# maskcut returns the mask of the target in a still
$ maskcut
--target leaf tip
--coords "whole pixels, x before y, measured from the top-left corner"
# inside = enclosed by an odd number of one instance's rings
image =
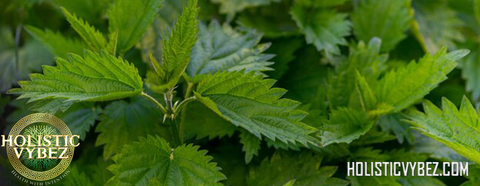
[[[466,49],[458,49],[460,50],[456,50],[451,52],[447,54],[447,57],[451,60],[455,61],[464,57],[470,53],[470,50]]]

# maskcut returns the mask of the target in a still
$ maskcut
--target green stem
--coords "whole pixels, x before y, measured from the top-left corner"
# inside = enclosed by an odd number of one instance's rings
[[[185,107],[181,109],[181,117],[179,125],[180,132],[180,136],[181,136],[183,140],[184,138],[185,125],[184,122],[185,124],[186,114],[187,108]]]
[[[185,127],[184,123],[186,114],[186,105],[191,101],[195,100],[195,96],[191,97],[190,96],[194,84],[185,79],[187,82],[187,88],[185,94],[185,99],[177,106],[175,111],[175,115],[177,115],[181,114],[181,118],[179,125],[180,135],[181,139],[184,139],[184,135]],[[181,110],[181,113],[180,112]]]
[[[172,136],[173,136],[173,142],[175,147],[180,145],[183,144],[183,138],[180,137],[179,129],[178,128],[177,124],[175,120],[175,118],[170,118],[166,120],[170,124]]]
[[[166,117],[167,121],[170,123],[172,135],[174,139],[173,140],[176,146],[183,144],[183,134],[180,130],[179,132],[179,127],[176,122],[175,119],[176,119],[175,110],[176,107],[174,106],[172,102],[173,100],[173,94],[174,90],[172,87],[172,89],[168,91],[164,94],[164,98],[166,103],[167,108],[165,109],[168,111]]]
[[[193,97],[191,97],[187,98],[180,103],[176,108],[175,111],[175,115],[176,115],[180,114],[180,110],[181,112],[181,120],[179,124],[180,134],[181,139],[184,139],[184,132],[185,130],[184,125],[184,121],[186,114],[186,105],[190,102],[196,99],[194,95]]]
[[[193,87],[193,83],[188,82],[187,89],[185,95],[185,99],[188,99],[190,97],[190,93],[191,93]]]
[[[163,113],[163,114],[167,114],[168,112],[166,108],[164,106],[151,96],[147,94],[144,92],[142,92],[141,95],[148,99],[157,105]]]
[[[173,107],[175,108],[174,109],[175,113],[174,114],[175,116],[178,115],[181,109],[187,105],[185,104],[187,104],[192,101],[196,99],[196,98],[194,95],[193,97],[189,97],[185,99],[177,105]]]

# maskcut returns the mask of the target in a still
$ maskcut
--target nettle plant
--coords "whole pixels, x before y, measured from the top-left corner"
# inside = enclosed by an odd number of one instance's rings
[[[447,47],[428,49],[431,53],[403,65],[392,66],[387,54],[405,37],[405,31],[415,24],[411,2],[407,0],[389,1],[364,0],[358,3],[349,18],[346,13],[339,13],[336,8],[346,1],[298,1],[290,8],[291,22],[282,25],[292,25],[299,30],[277,31],[274,23],[262,22],[253,15],[245,14],[240,17],[240,26],[263,25],[271,26],[272,30],[258,29],[269,36],[304,34],[307,44],[312,44],[316,50],[303,49],[296,66],[301,72],[291,72],[282,68],[301,43],[287,40],[277,46],[259,42],[263,36],[252,29],[238,29],[217,21],[199,22],[197,0],[189,0],[170,29],[158,30],[170,21],[156,18],[163,5],[167,11],[174,11],[183,1],[143,0],[116,0],[108,10],[108,34],[103,33],[65,8],[61,8],[67,20],[83,41],[68,39],[58,33],[26,25],[26,30],[35,38],[47,46],[56,55],[56,66],[43,66],[43,74],[30,74],[30,81],[19,81],[20,88],[13,88],[7,93],[20,94],[19,99],[27,98],[33,111],[56,114],[66,122],[74,134],[86,136],[98,117],[96,146],[103,147],[103,156],[93,168],[82,167],[86,157],[97,159],[95,153],[87,149],[71,167],[72,175],[66,178],[65,184],[150,185],[309,185],[368,185],[411,183],[427,183],[442,184],[438,179],[429,177],[346,177],[344,170],[337,172],[338,166],[344,167],[344,161],[427,161],[427,156],[402,148],[382,151],[371,146],[395,139],[391,132],[397,134],[399,142],[409,141],[412,137],[405,120],[426,135],[443,143],[475,163],[480,163],[479,114],[465,97],[459,109],[445,98],[441,109],[426,101],[421,112],[414,105],[447,78],[448,74],[457,66],[457,61],[468,54],[467,50],[447,51]],[[238,141],[244,153],[239,157],[234,149],[214,150],[211,155],[194,144],[234,135],[238,133]],[[140,49],[143,61],[149,63],[146,75],[138,70],[136,65],[125,59],[134,46]],[[233,8],[228,1],[216,1],[220,6],[220,12],[232,15],[252,5],[248,0]],[[274,77],[287,76],[280,84],[296,89],[288,95],[304,102],[284,98],[287,90],[276,87]],[[417,26],[412,30],[422,43],[429,41],[428,32]],[[320,63],[319,52],[324,56],[323,61],[334,67],[327,71],[316,67],[328,65]],[[318,75],[324,77],[315,89],[308,88]],[[272,62],[273,55],[266,50],[278,50],[277,65]],[[346,42],[352,30],[359,42]],[[280,2],[271,9],[285,6]],[[340,55],[348,49],[348,56]],[[267,71],[275,70],[267,77]]]

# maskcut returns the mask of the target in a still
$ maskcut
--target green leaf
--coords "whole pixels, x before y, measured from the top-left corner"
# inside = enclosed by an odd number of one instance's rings
[[[168,27],[168,26],[157,17],[154,21],[151,26],[147,28],[147,30],[145,34],[140,41],[136,44],[136,48],[140,49],[141,51],[143,62],[148,62],[150,59],[150,55],[152,55],[157,61],[161,62],[162,58],[162,53],[163,49],[162,44],[163,34],[165,33],[161,32],[169,28]],[[164,10],[165,8],[161,9]]]
[[[58,110],[62,110],[64,112],[75,102],[66,101],[63,99],[44,99],[42,100],[36,101],[32,107],[31,106],[30,110],[41,113],[46,113],[54,115]]]
[[[456,152],[456,151],[442,143],[431,138],[418,132],[419,131],[414,130],[414,134],[416,139],[415,142],[413,149],[414,152],[419,153],[427,154],[430,158],[441,161],[460,161],[464,162],[469,160],[466,158]]]
[[[276,80],[268,79],[262,79],[262,75],[255,75],[253,72],[246,74],[242,71],[240,72],[224,72],[206,76],[199,84],[195,93],[197,99],[218,114],[234,124],[245,129],[260,139],[262,135],[274,141],[278,140],[284,143],[295,145],[297,142],[305,146],[309,144],[318,145],[318,140],[310,135],[316,132],[316,129],[301,122],[306,115],[304,111],[295,110],[299,103],[289,99],[281,98],[287,91],[280,88],[271,88]]]
[[[356,45],[352,45],[349,50],[349,56],[336,65],[335,73],[330,75],[328,79],[328,84],[327,97],[332,107],[335,108],[342,106],[349,106],[354,105],[358,102],[358,98],[354,97],[357,93],[358,78],[355,77],[356,71],[365,78],[366,83],[374,81],[387,69],[385,64],[388,58],[388,55],[380,53],[380,50],[382,41],[377,38],[372,38],[367,46],[364,42],[360,42]],[[365,86],[364,82],[362,86]]]
[[[395,136],[385,132],[379,130],[378,127],[373,126],[366,134],[362,136],[358,139],[354,141],[350,144],[348,145],[355,146],[363,146],[368,145],[386,143],[384,142],[390,141],[395,139]]]
[[[277,2],[281,0],[210,0],[214,3],[220,4],[220,13],[227,14],[232,14],[232,15],[245,9],[250,7],[254,7],[268,5],[272,2]]]
[[[77,17],[74,13],[73,15],[64,8],[63,7],[61,8],[67,20],[71,25],[73,29],[77,32],[90,47],[90,49],[98,52],[105,47],[107,42],[105,38],[102,33],[101,33],[87,22]]]
[[[113,160],[104,160],[100,155],[104,149],[95,147],[90,141],[85,141],[80,145],[83,145],[82,150],[76,153],[77,158],[69,165],[77,167],[79,172],[84,172],[86,175],[86,179],[93,183],[95,185],[103,185],[114,175],[107,168],[113,164]],[[75,176],[68,176],[64,179],[72,180],[76,180]],[[66,181],[64,182],[68,183],[71,181]],[[69,184],[64,184],[67,186]],[[58,183],[64,183],[63,182]]]
[[[71,165],[70,167],[69,165],[69,174],[74,175],[76,176],[70,176],[66,177],[66,179],[61,182],[58,182],[62,185],[69,186],[94,186],[94,183],[89,179],[85,173],[81,171],[79,166],[75,165]]]
[[[480,166],[476,165],[469,165],[469,176],[467,176],[469,180],[463,183],[461,186],[474,186],[480,184]]]
[[[303,6],[312,7],[331,7],[340,5],[344,4],[344,3],[349,0],[333,0],[335,1],[329,0],[298,0],[295,2]]]
[[[320,136],[322,140],[322,145],[326,146],[333,143],[350,143],[355,140],[369,131],[375,122],[369,119],[366,112],[345,107],[342,107],[335,110],[330,114],[330,119],[322,125],[319,130],[323,132]]]
[[[453,49],[457,48],[455,42],[463,42],[465,39],[459,27],[464,25],[463,21],[458,18],[455,11],[448,7],[447,1],[436,1],[434,2],[426,0],[413,0],[413,6],[415,10],[415,21],[412,28],[412,32],[426,52],[435,53],[444,46]]]
[[[124,147],[119,155],[114,157],[115,164],[108,168],[116,175],[106,185],[162,185],[166,186],[181,185],[191,186],[198,185],[222,185],[218,182],[227,178],[220,172],[220,168],[215,163],[209,162],[214,158],[206,156],[207,150],[199,150],[199,146],[187,145],[183,145],[174,149],[163,139],[159,137],[147,136],[146,138],[140,137],[138,141]]]
[[[118,33],[117,31],[109,34],[109,40],[107,44],[106,42],[106,45],[105,50],[111,54],[115,55],[116,54],[118,39]]]
[[[275,38],[296,35],[298,35],[298,29],[294,20],[292,20],[290,14],[277,14],[288,9],[292,6],[290,1],[280,1],[280,2],[272,4],[268,6],[261,6],[253,8],[249,8],[244,11],[242,11],[237,20],[237,23],[243,27],[252,28],[256,30],[261,33],[263,33],[265,37],[271,38]],[[272,45],[273,48],[276,45]]]
[[[440,83],[447,79],[446,75],[452,71],[457,65],[455,61],[463,57],[468,54],[468,50],[458,50],[453,52],[447,53],[446,48],[443,48],[434,55],[427,54],[417,62],[413,61],[406,66],[398,68],[389,72],[381,79],[376,88],[377,98],[379,102],[384,102],[394,106],[395,108],[392,112],[398,112],[410,106],[426,95]]]
[[[402,178],[398,181],[403,185],[401,186],[416,186],[420,185],[425,186],[446,186],[443,182],[436,178],[432,177],[411,176],[410,176],[408,177]]]
[[[404,33],[410,26],[413,19],[413,11],[411,7],[411,0],[397,0],[393,1],[377,0],[361,0],[359,5],[352,14],[351,17],[353,25],[353,29],[354,33],[359,40],[367,41],[374,37],[379,37],[383,42],[382,51],[389,51],[395,48],[396,45],[406,37]]]
[[[164,7],[157,13],[159,14],[155,19],[152,25],[148,27],[147,31],[140,41],[136,46],[142,51],[142,57],[144,62],[148,62],[150,53],[154,56],[157,61],[162,62],[162,41],[167,34],[166,32],[182,13],[182,8],[188,4],[189,0],[177,0],[173,1],[169,0],[164,2]],[[199,1],[198,5],[202,11],[199,11],[199,20],[205,20],[217,15],[218,15],[214,5],[207,0],[205,1]]]
[[[63,58],[67,58],[69,53],[81,54],[85,48],[84,43],[74,39],[69,39],[65,37],[59,33],[55,33],[47,29],[47,30],[43,31],[35,27],[31,26],[26,26],[25,28],[29,34],[46,46],[54,55]]]
[[[29,102],[38,100],[55,98],[56,99],[67,99],[67,101],[105,101],[119,99],[137,95],[143,90],[143,84],[136,68],[131,64],[121,58],[117,58],[112,55],[102,52],[100,54],[93,52],[87,50],[83,58],[75,54],[71,54],[68,61],[61,58],[57,58],[57,67],[44,66],[44,74],[30,74],[30,81],[19,81],[21,88],[11,89],[8,93],[19,93],[23,94],[18,98],[29,98]]]
[[[260,150],[261,141],[259,138],[245,130],[241,130],[240,133],[240,143],[243,144],[243,150],[245,153],[245,162],[248,163],[252,160],[253,157],[258,155],[258,151]]]
[[[296,22],[301,31],[305,36],[308,44],[314,44],[318,51],[324,51],[328,54],[340,54],[340,51],[338,45],[346,45],[347,43],[345,39],[346,36],[350,35],[350,29],[351,23],[346,19],[348,14],[339,13],[334,10],[326,9],[310,9],[297,4],[291,9],[291,13],[292,17]]]
[[[294,186],[295,182],[296,182],[295,178],[294,180],[292,180],[284,184],[283,186]]]
[[[399,114],[390,114],[380,118],[379,123],[383,131],[389,132],[393,132],[395,134],[398,141],[401,145],[406,140],[409,144],[413,144],[415,141],[415,137],[413,134],[409,124],[403,121],[405,119],[403,115]]]
[[[320,62],[321,56],[314,46],[309,46],[298,51],[298,58],[290,63],[288,71],[285,73],[284,78],[280,79],[279,84],[280,87],[284,87],[289,90],[286,95],[286,97],[299,101],[303,103],[309,103],[314,102],[318,100],[324,100],[324,95],[328,72],[329,68],[325,65]]]
[[[197,6],[197,0],[191,0],[187,6],[185,6],[182,14],[178,19],[169,35],[165,39],[164,38],[162,60],[160,64],[155,58],[151,57],[152,63],[154,68],[154,72],[150,71],[147,74],[146,84],[153,90],[159,92],[165,92],[173,88],[177,83],[187,67],[187,66],[190,61],[190,54],[197,38],[198,28],[198,22],[197,18],[199,9]]]
[[[244,70],[248,72],[252,71],[259,72],[268,70],[272,70],[268,66],[274,63],[268,61],[274,56],[270,54],[263,54],[263,52],[269,48],[270,44],[258,44],[263,36],[252,30],[246,31],[238,31],[225,24],[221,27],[217,21],[212,21],[208,26],[200,24],[199,38],[194,47],[191,55],[192,59],[187,69],[187,74],[192,77],[201,74],[206,74],[225,71],[235,71]]]
[[[241,148],[238,143],[221,143],[221,147],[215,148],[215,151],[211,151],[211,155],[213,156],[215,161],[218,162],[218,166],[222,168],[222,173],[226,175],[227,179],[221,182],[225,185],[232,186],[239,185],[243,186],[246,185],[246,179],[249,172],[249,168],[246,164],[244,160],[244,154]]]
[[[344,186],[348,185],[348,181],[333,177],[332,176],[338,168],[334,166],[324,166],[320,167],[323,158],[317,155],[313,155],[309,153],[303,153],[296,155],[276,152],[271,158],[267,158],[257,167],[251,170],[247,180],[247,185],[266,186],[278,185],[279,186],[284,185],[295,180],[294,185],[319,185],[340,186]]]
[[[17,122],[24,117],[30,114],[34,113],[29,108],[27,102],[27,100],[23,100],[13,99],[8,105],[11,107],[16,109],[13,112],[7,116],[5,120],[8,123],[12,123],[12,124]],[[13,125],[8,127],[11,129],[13,126]]]
[[[357,71],[355,71],[355,77],[356,81],[355,86],[356,92],[358,95],[358,100],[361,106],[362,110],[367,111],[368,111],[376,107],[377,101],[376,97],[374,93],[366,81],[366,79]]]
[[[16,48],[14,40],[14,36],[10,29],[6,28],[0,28],[0,40],[2,41],[0,45],[0,92],[4,93],[6,91],[12,87],[12,85],[16,85],[18,80],[20,80],[28,78],[28,74],[41,69],[41,65],[50,65],[54,62],[52,54],[43,46],[38,42],[34,40],[29,40],[24,43],[23,46]]]
[[[149,54],[152,54],[158,62],[162,62],[162,50],[163,52],[162,42],[165,32],[176,20],[180,16],[182,12],[182,7],[188,3],[188,0],[177,0],[175,1],[165,1],[163,6],[160,10],[158,14],[153,22],[153,24],[148,27],[146,32],[142,39],[137,43],[136,47],[142,50],[142,58],[145,63],[150,60]]]
[[[189,0],[179,0],[177,1],[165,1],[163,6],[160,11],[159,14],[156,19],[156,23],[158,20],[159,25],[158,29],[162,30],[167,28],[172,25],[175,21],[182,13],[182,8],[186,5],[188,4]]]
[[[226,137],[230,137],[233,135],[237,128],[229,122],[212,111],[208,107],[197,101],[188,103],[186,106],[186,112],[184,116],[182,116],[184,121],[182,121],[185,126],[185,135],[187,140],[193,138],[199,140],[205,138],[212,140],[217,137],[219,138]]]
[[[473,161],[476,163],[480,163],[480,139],[479,116],[476,110],[467,98],[465,96],[459,109],[451,102],[445,98],[442,101],[442,109],[438,108],[427,100],[423,105],[424,113],[417,111],[412,111],[409,115],[409,122],[416,127],[415,128],[424,134],[434,139],[443,143],[456,151],[460,154]]]
[[[87,21],[95,25],[100,24],[104,24],[103,19],[99,19],[104,15],[106,11],[113,1],[114,0],[84,0],[80,1],[62,0],[52,0],[53,3],[59,7],[63,7],[73,13]]]
[[[465,87],[461,87],[464,88],[472,94],[472,100],[475,101],[480,100],[480,73],[478,73],[480,70],[480,54],[478,50],[473,52],[460,62],[460,66],[462,69],[462,76],[465,80]]]
[[[272,53],[276,56],[271,60],[275,62],[271,67],[274,71],[267,71],[266,73],[270,78],[275,79],[280,79],[283,75],[287,74],[289,67],[289,63],[296,59],[297,54],[296,56],[295,52],[298,51],[303,44],[302,39],[297,37],[293,38],[284,38],[278,39],[273,41],[271,47],[266,52]],[[305,61],[297,60],[303,64],[307,62]]]
[[[81,140],[85,140],[86,135],[90,130],[91,126],[92,128],[95,123],[96,118],[97,119],[99,115],[102,110],[100,107],[96,107],[93,103],[77,103],[72,106],[66,111],[60,113],[56,115],[59,118],[65,123],[67,124],[73,135],[80,135]]]
[[[109,22],[109,29],[110,33],[118,32],[118,39],[117,48],[120,53],[124,53],[134,46],[143,35],[154,20],[155,17],[163,4],[163,0],[141,0],[137,1],[125,0],[116,0],[112,7],[111,6],[108,12]]]
[[[373,185],[390,186],[402,186],[402,184],[398,183],[395,177],[381,176],[376,177],[376,176],[367,177],[365,176],[363,177],[359,176],[355,176],[357,177],[351,176],[353,177],[347,177],[351,182],[351,186],[369,186]]]
[[[128,102],[123,100],[114,102],[108,105],[100,116],[100,122],[96,128],[96,132],[100,132],[96,141],[95,146],[99,146],[104,145],[103,158],[107,159],[121,150],[118,148],[132,141],[138,139],[139,136],[144,136],[148,134],[163,134],[169,129],[163,129],[160,127],[162,112],[151,102],[141,97],[133,97],[131,101]]]

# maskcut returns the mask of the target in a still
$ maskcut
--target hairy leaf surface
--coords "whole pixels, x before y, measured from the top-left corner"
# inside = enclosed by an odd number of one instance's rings
[[[274,63],[268,61],[274,56],[270,54],[263,54],[263,52],[269,48],[270,44],[259,44],[262,35],[252,30],[246,31],[238,31],[225,24],[222,26],[216,21],[212,21],[208,26],[200,24],[199,38],[193,49],[191,57],[192,59],[187,69],[187,74],[192,77],[199,74],[205,74],[226,71],[238,71],[243,69],[247,72],[254,71],[259,72],[267,70],[272,70],[268,66]]]
[[[283,38],[287,36],[298,35],[298,28],[294,20],[292,20],[290,15],[285,13],[279,14],[277,13],[289,9],[291,5],[291,1],[281,1],[278,3],[273,3],[268,6],[261,6],[247,9],[240,14],[237,23],[243,27],[253,28],[259,32],[264,34],[265,37],[272,38],[276,38],[280,37]]]
[[[16,47],[15,42],[14,35],[11,30],[6,27],[0,29],[0,40],[2,41],[0,44],[0,92],[4,92],[12,88],[12,85],[16,85],[18,80],[22,80],[28,78],[28,74],[35,72],[40,70],[42,65],[50,65],[54,63],[53,56],[50,51],[39,42],[33,40],[27,41],[24,45],[20,47]]]
[[[142,58],[144,62],[148,62],[150,59],[150,53],[154,56],[157,61],[162,62],[162,41],[166,34],[166,32],[177,19],[181,15],[183,6],[187,4],[189,0],[176,0],[174,1],[165,1],[163,6],[160,10],[158,14],[152,24],[148,27],[146,32],[142,39],[137,43],[136,47],[142,50]]]
[[[164,139],[159,137],[147,136],[146,138],[140,137],[138,141],[124,147],[119,155],[114,157],[115,164],[108,168],[116,175],[106,185],[162,185],[166,186],[183,185],[189,186],[206,185],[222,185],[218,182],[226,178],[215,163],[210,162],[213,158],[210,156],[206,156],[207,150],[199,150],[199,146],[187,145],[183,145],[173,149]]]
[[[69,53],[81,54],[85,48],[85,44],[75,39],[70,39],[66,37],[59,33],[55,33],[47,29],[47,30],[43,31],[35,27],[31,26],[26,26],[25,28],[29,34],[46,46],[47,46],[50,51],[56,56],[63,58],[67,58]]]
[[[162,114],[156,107],[156,106],[147,100],[141,97],[135,97],[129,102],[123,100],[114,102],[107,106],[99,118],[100,122],[96,128],[96,132],[100,132],[96,141],[95,146],[99,146],[104,145],[103,155],[104,159],[107,159],[120,151],[119,147],[137,139],[141,136],[144,136],[148,134],[161,134],[164,136],[165,129],[160,128],[161,118]]]
[[[229,14],[234,14],[247,8],[252,7],[267,5],[271,3],[272,2],[277,2],[281,0],[211,0],[212,2],[220,4],[220,13]]]
[[[129,0],[116,0],[112,7],[108,10],[109,22],[109,29],[110,33],[118,32],[118,41],[117,48],[120,53],[124,53],[136,44],[146,31],[149,25],[150,26],[161,7],[163,3],[163,0],[139,0],[135,1]]]
[[[406,108],[426,95],[440,83],[447,79],[446,75],[452,71],[457,65],[455,61],[463,57],[468,54],[468,50],[458,50],[453,52],[447,53],[446,48],[443,48],[434,55],[427,54],[417,62],[413,61],[406,66],[391,71],[384,76],[377,85],[377,89],[376,91],[379,101],[388,103],[395,107],[394,112],[398,112]]]
[[[245,153],[245,162],[248,163],[252,160],[253,157],[258,155],[258,151],[260,150],[261,141],[260,138],[259,138],[245,130],[241,130],[240,135],[240,143],[243,144],[243,150]]]
[[[143,84],[136,68],[128,62],[121,58],[117,58],[104,52],[98,53],[86,51],[84,57],[75,54],[71,54],[68,60],[57,58],[57,67],[44,66],[44,74],[30,74],[30,81],[19,81],[21,88],[11,89],[9,93],[18,93],[23,94],[18,98],[29,98],[29,102],[38,100],[55,98],[56,99],[65,99],[68,101],[104,101],[118,99],[133,96],[139,94],[143,88]]]
[[[197,0],[191,0],[187,6],[185,6],[182,14],[175,24],[170,34],[164,39],[163,46],[162,60],[160,64],[155,58],[151,57],[152,63],[154,68],[154,72],[150,71],[147,74],[146,84],[153,90],[159,92],[165,92],[175,86],[184,72],[190,60],[190,54],[197,38],[198,28],[198,22],[197,18],[199,9],[197,6]]]
[[[105,38],[102,33],[92,26],[87,22],[77,17],[74,13],[73,15],[64,8],[62,6],[62,10],[67,20],[75,30],[83,39],[89,46],[91,50],[94,50],[98,52],[105,47],[107,42]]]
[[[451,102],[445,98],[442,101],[442,109],[438,108],[427,100],[423,105],[424,112],[412,111],[409,115],[409,122],[414,125],[416,129],[420,131],[424,134],[434,139],[443,143],[456,151],[460,154],[477,163],[480,163],[480,139],[479,116],[476,110],[467,98],[464,98],[459,109]]]
[[[307,153],[302,153],[298,155],[293,155],[286,153],[281,153],[277,152],[270,158],[263,160],[259,167],[252,169],[247,179],[249,185],[265,186],[278,185],[280,186],[285,184],[294,182],[294,185],[303,185],[310,186],[319,185],[340,186],[344,186],[348,185],[348,181],[333,177],[332,176],[338,168],[334,166],[319,166],[323,158],[320,156]]]
[[[358,7],[352,14],[351,17],[353,24],[354,34],[359,38],[357,39],[367,41],[374,37],[379,37],[383,42],[382,51],[390,51],[402,40],[406,37],[404,33],[410,27],[413,16],[413,11],[411,7],[411,0],[397,0],[393,1],[377,0],[361,0]]]
[[[432,1],[420,0],[412,1],[415,12],[415,23],[413,28],[412,26],[412,32],[418,40],[426,52],[435,53],[444,46],[455,49],[456,47],[455,42],[463,42],[465,39],[460,30],[459,27],[463,25],[463,21],[458,18],[455,11],[448,7],[447,2],[443,1],[439,1],[434,3],[429,3]]]
[[[369,131],[373,125],[375,121],[370,120],[366,112],[343,107],[333,111],[330,115],[330,119],[324,123],[320,129],[322,132],[321,136],[322,140],[322,145],[326,146],[333,143],[349,143],[363,135]]]
[[[186,139],[195,138],[193,139],[199,140],[205,138],[212,140],[215,138],[230,137],[233,135],[237,128],[229,122],[222,117],[218,115],[200,102],[196,101],[189,103],[186,107],[186,114],[183,119],[182,123],[183,122],[185,126],[185,133]]]
[[[333,0],[335,1],[329,0],[297,0],[296,3],[297,3],[304,6],[311,7],[309,6],[318,7],[331,7],[341,5],[349,0]]]
[[[335,73],[331,74],[328,79],[328,84],[327,97],[332,107],[335,108],[341,106],[348,106],[353,104],[352,102],[358,101],[358,98],[353,97],[352,95],[356,94],[356,83],[358,78],[355,77],[355,74],[359,73],[369,82],[375,80],[387,69],[385,64],[388,58],[388,54],[382,54],[380,51],[382,41],[377,38],[373,38],[368,44],[360,42],[356,45],[351,46],[349,52],[349,56],[336,65]]]
[[[297,4],[293,7],[291,11],[292,17],[296,22],[301,32],[305,35],[307,43],[315,45],[318,51],[324,51],[328,54],[340,54],[340,51],[338,45],[346,45],[347,43],[344,37],[350,35],[350,28],[351,24],[350,21],[346,20],[347,14],[339,13],[334,10],[324,9],[309,9],[306,7],[301,6]]]
[[[302,119],[306,116],[305,112],[295,109],[299,104],[298,102],[280,97],[286,93],[286,90],[279,88],[271,88],[276,81],[269,79],[262,79],[262,75],[256,75],[252,72],[247,74],[243,72],[223,72],[210,75],[201,81],[197,88],[196,95],[199,100],[212,110],[232,123],[245,129],[259,138],[263,135],[272,140],[279,140],[287,144],[296,144],[297,142],[306,146],[309,144],[318,145],[317,139],[309,135],[317,131],[316,129],[301,122]]]
[[[56,115],[59,118],[65,123],[66,123],[73,135],[80,135],[80,140],[85,140],[87,132],[89,132],[90,128],[94,126],[95,122],[102,110],[101,108],[96,106],[92,103],[76,103],[70,107],[67,111],[62,112]]]

